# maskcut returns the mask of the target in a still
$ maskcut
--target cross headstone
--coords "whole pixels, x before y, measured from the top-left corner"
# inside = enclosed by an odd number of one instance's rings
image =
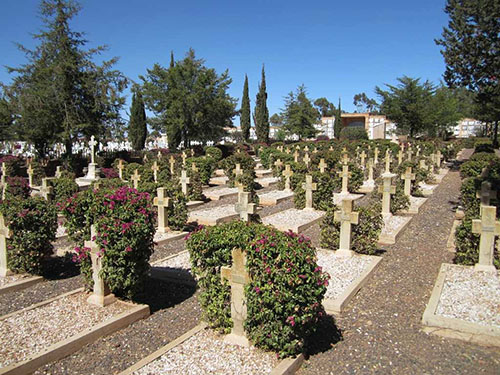
[[[85,241],[85,247],[90,249],[90,255],[92,263],[92,268],[93,290],[92,294],[88,297],[87,302],[101,307],[104,307],[113,303],[117,300],[111,292],[109,287],[102,277],[101,273],[102,267],[102,258],[99,253],[99,245],[95,242],[96,230],[95,225],[91,225],[91,237],[89,241]]]
[[[246,254],[240,249],[232,249],[232,267],[222,266],[221,269],[221,281],[228,280],[231,290],[231,318],[233,322],[233,326],[231,330],[231,334],[225,337],[224,341],[237,345],[247,347],[249,343],[244,330],[244,325],[247,315],[247,309],[245,295],[245,285],[249,283],[251,280],[250,276],[246,270]]]
[[[5,224],[4,218],[2,214],[0,214],[0,277],[8,276],[14,274],[9,269],[7,263],[7,239],[10,238],[11,234],[10,230]]]
[[[408,161],[412,161],[412,158],[413,152],[410,146],[407,151],[407,159]]]
[[[241,170],[241,166],[238,162],[235,166],[235,169],[233,169],[233,174],[234,174],[236,179],[243,174],[243,171]]]
[[[318,166],[320,170],[320,173],[324,173],[327,166],[326,162],[325,164],[325,160],[326,159],[322,158],[321,157],[320,162]]]
[[[274,164],[277,169],[280,170],[281,170],[281,169],[283,165],[283,161],[282,163],[281,159],[277,159]]]
[[[304,148],[304,150],[307,154],[309,152],[309,148],[307,144]]]
[[[411,181],[415,180],[416,176],[415,173],[412,173],[412,167],[408,166],[410,167],[407,167],[405,173],[401,177],[404,181],[404,194],[409,197],[411,196]]]
[[[191,149],[190,152],[191,157],[194,157],[195,155],[194,149]]]
[[[311,160],[308,153],[306,152],[305,156],[304,156],[303,160],[306,165],[306,167],[309,167],[309,164]]]
[[[349,166],[347,165],[343,165],[342,170],[342,172],[336,172],[341,176],[342,180],[342,187],[341,194],[348,194],[348,185],[349,177],[351,177],[351,173],[349,171]]]
[[[335,255],[344,256],[351,256],[355,253],[350,249],[351,243],[351,224],[358,224],[359,220],[359,212],[352,212],[353,204],[353,199],[344,199],[341,203],[341,210],[334,213],[334,220],[341,223],[340,232],[340,239],[339,248]]]
[[[57,166],[56,168],[55,177],[57,178],[61,178],[62,175],[61,166]]]
[[[157,163],[157,161],[154,161],[153,165],[152,165],[151,169],[153,172],[154,182],[157,183],[157,174],[160,168],[159,167]]]
[[[283,174],[285,177],[285,191],[287,191],[287,192],[291,191],[290,180],[291,176],[293,175],[293,171],[291,169],[289,164],[286,164],[285,167],[285,171],[284,169]]]
[[[32,167],[31,162],[28,166],[27,172],[28,176],[28,181],[29,187],[33,187],[33,179],[34,171]]]
[[[417,145],[416,157],[418,158],[420,154],[421,149],[420,145]]]
[[[496,274],[497,272],[493,263],[495,240],[495,236],[500,236],[500,221],[496,220],[496,206],[482,206],[481,211],[481,219],[476,219],[472,220],[472,233],[480,234],[479,257],[479,261],[475,266],[475,270],[479,271],[490,272]]]
[[[94,164],[95,164],[95,147],[97,144],[96,140],[95,142],[95,138],[92,134],[91,139],[89,142],[89,144],[91,151],[91,163]]]
[[[199,170],[197,167],[195,162],[192,162],[191,169],[194,173],[197,173]]]
[[[118,171],[120,180],[123,180],[123,171],[125,167],[124,168],[123,160],[121,159],[119,159],[118,164]]]
[[[480,199],[481,201],[481,206],[489,206],[491,198],[495,198],[497,193],[497,191],[491,189],[491,183],[487,181],[483,181],[481,184],[481,190],[476,193],[476,197]]]
[[[392,160],[391,156],[391,152],[387,149],[385,157],[385,173],[390,173],[390,167]]]
[[[238,201],[235,207],[236,212],[240,215],[240,219],[245,222],[249,222],[250,214],[255,214],[255,207],[256,207],[255,203],[249,203],[251,193],[249,192],[239,192],[238,197]]]
[[[313,191],[317,190],[317,183],[313,183],[312,180],[312,176],[310,175],[306,175],[306,182],[302,184],[302,187],[305,191],[305,196],[306,200],[305,205],[305,210],[314,210],[313,205]]]
[[[348,152],[346,148],[345,147],[342,151],[342,164],[348,164],[350,160],[348,154]]]
[[[334,149],[332,145],[329,147],[329,151],[333,151]]]
[[[51,196],[53,191],[53,187],[49,185],[49,179],[47,178],[42,178],[42,185],[40,189],[40,193],[45,200],[49,201],[51,200]]]
[[[132,182],[133,180],[133,185],[134,189],[138,189],[138,184],[141,179],[141,177],[138,172],[138,169],[135,169],[134,173],[131,178]]]
[[[374,167],[373,158],[370,158],[367,163],[368,175],[368,183],[373,183],[374,179],[373,180],[374,174]]]
[[[169,159],[170,169],[171,176],[172,175],[174,175],[175,167],[175,158],[171,155]]]
[[[425,170],[429,169],[428,168],[426,164],[425,159],[421,159],[419,162],[419,168]]]
[[[5,162],[2,162],[2,168],[1,166],[2,173],[1,180],[1,184],[4,185],[6,184],[7,170],[7,168]]]
[[[290,154],[291,152],[290,148],[288,146],[285,151],[287,154]]]
[[[146,154],[144,154],[143,159],[144,164],[146,164],[148,161],[148,155]]]
[[[162,159],[162,154],[160,150],[158,150],[157,155],[157,159],[160,160]]]
[[[439,170],[441,167],[441,165],[442,155],[440,151],[441,150],[438,150],[435,155],[436,166]]]
[[[294,162],[297,163],[298,163],[298,161],[299,153],[296,149],[293,154],[294,158]]]
[[[399,149],[398,154],[398,165],[401,165],[403,158],[403,150],[401,149]]]
[[[382,174],[383,181],[383,185],[379,187],[379,192],[383,194],[382,199],[382,215],[387,216],[391,215],[390,208],[391,194],[395,194],[395,186],[392,186],[392,179],[395,175],[391,173]]]
[[[170,198],[166,196],[166,188],[157,188],[157,197],[154,198],[153,204],[158,207],[158,211],[157,222],[158,227],[157,231],[160,233],[167,233],[169,228],[168,227],[167,209],[173,204]]]
[[[181,174],[180,180],[182,193],[186,196],[187,196],[188,192],[188,188],[187,186],[190,182],[190,178],[188,177],[187,176],[186,170],[182,169]]]
[[[316,147],[315,146],[312,152],[314,154],[318,153],[318,151]]]
[[[374,152],[374,165],[378,164],[378,161],[379,151],[378,147],[375,147]]]
[[[360,155],[361,166],[364,170],[365,166],[365,160],[367,155],[364,150],[363,150]]]

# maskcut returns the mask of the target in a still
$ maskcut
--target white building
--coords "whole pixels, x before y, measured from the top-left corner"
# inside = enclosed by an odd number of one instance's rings
[[[486,125],[482,122],[471,118],[464,118],[458,122],[456,126],[453,127],[453,136],[457,138],[467,138],[471,136],[479,135],[484,129]]]

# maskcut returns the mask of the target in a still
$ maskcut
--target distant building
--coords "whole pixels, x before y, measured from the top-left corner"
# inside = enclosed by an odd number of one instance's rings
[[[335,118],[333,117],[322,117],[321,119],[321,123],[313,125],[317,131],[316,137],[317,136],[326,136],[330,139],[334,139],[334,128]]]
[[[485,126],[483,122],[470,118],[464,118],[455,125],[453,129],[453,136],[457,138],[466,138],[472,136],[478,135],[484,130]]]

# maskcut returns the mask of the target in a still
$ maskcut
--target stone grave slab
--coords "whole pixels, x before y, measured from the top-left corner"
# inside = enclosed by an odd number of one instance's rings
[[[204,204],[206,202],[202,201],[190,201],[186,203],[186,205],[188,209],[192,209],[200,206]]]
[[[199,210],[190,211],[188,215],[188,222],[196,222],[200,225],[214,226],[223,223],[231,221],[239,218],[239,214],[236,212],[234,204],[229,204],[227,205],[223,205],[212,208],[208,208]]]
[[[0,317],[0,337],[2,342],[8,342],[9,346],[4,348],[0,356],[0,374],[24,374],[31,373],[41,366],[68,356],[87,344],[96,340],[100,337],[116,331],[138,320],[149,316],[149,306],[119,301],[103,308],[87,303],[88,294],[81,288],[70,292]]]
[[[208,198],[212,200],[219,200],[223,198],[228,198],[233,197],[238,195],[238,188],[236,187],[233,188],[229,187],[220,187],[218,188],[210,188],[203,191],[203,194]]]
[[[357,194],[347,193],[348,194],[342,193],[334,193],[333,196],[333,203],[336,205],[340,205],[343,200],[345,199],[349,199],[354,201],[363,197],[365,195],[361,194]]]
[[[442,263],[441,267],[432,293],[423,315],[422,322],[425,332],[449,338],[458,339],[477,344],[500,347],[500,279],[497,275],[485,272],[478,272],[472,267]]]
[[[196,281],[191,272],[191,265],[189,251],[185,250],[175,254],[164,258],[151,263],[150,276],[154,278],[173,282],[192,286],[196,285]]]
[[[427,200],[429,198],[422,197],[418,197],[410,196],[409,198],[410,202],[410,206],[407,210],[403,210],[402,213],[405,214],[418,214],[419,210]]]
[[[155,244],[159,246],[167,243],[173,241],[183,238],[188,234],[188,232],[178,231],[170,231],[163,233],[158,232],[157,230],[154,236],[154,240]]]
[[[363,183],[357,191],[359,193],[367,194],[373,192],[373,191],[375,188],[375,181],[373,180],[371,181],[364,181]]]
[[[335,251],[324,249],[317,249],[317,264],[322,267],[323,271],[327,272],[330,276],[329,284],[323,302],[326,313],[338,315],[342,313],[347,305],[361,288],[362,288],[377,268],[382,257],[357,254],[351,257],[337,256]]]
[[[215,176],[220,177],[226,176],[225,175],[225,173],[223,169],[216,169],[215,172]]]
[[[384,226],[381,233],[379,237],[378,244],[383,245],[390,245],[395,244],[398,237],[401,233],[404,228],[408,225],[411,220],[412,216],[387,215],[383,218],[384,222]]]
[[[26,274],[12,274],[7,276],[0,276],[0,295],[25,289],[43,280],[43,277],[39,276],[33,276]]]
[[[262,224],[270,225],[281,231],[285,232],[290,230],[296,233],[300,233],[311,226],[320,221],[325,214],[323,211],[311,210],[300,210],[295,208],[291,208],[262,218]]]
[[[257,178],[261,178],[268,177],[272,176],[273,173],[271,169],[255,169],[255,171]]]
[[[420,182],[419,186],[422,193],[425,197],[427,197],[433,194],[434,190],[439,186],[436,184],[429,184],[422,182]]]
[[[218,177],[214,177],[210,178],[209,183],[211,185],[216,185],[220,186],[221,185],[225,185],[228,183],[229,179],[227,176],[216,176]]]
[[[279,182],[279,178],[275,177],[265,177],[261,178],[258,178],[254,180],[263,187],[268,187],[272,185],[276,184]]]
[[[254,347],[245,348],[224,342],[223,335],[218,334],[208,328],[205,322],[197,326],[119,374],[120,375],[144,375],[153,373],[158,374],[173,370],[177,374],[200,373],[200,374],[219,373],[229,375],[252,374],[265,374],[278,375],[293,374],[301,367],[305,356],[301,355],[295,358],[289,358],[279,361],[274,353],[265,352]]]
[[[268,192],[259,194],[258,193],[259,200],[259,204],[262,206],[273,206],[278,204],[286,200],[293,198],[294,195],[292,191],[280,190],[276,190]]]

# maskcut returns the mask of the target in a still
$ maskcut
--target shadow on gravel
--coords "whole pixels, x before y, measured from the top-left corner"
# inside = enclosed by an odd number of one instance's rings
[[[143,291],[134,297],[134,302],[141,303],[149,305],[151,313],[164,309],[172,307],[188,299],[194,295],[196,291],[195,287],[152,278],[150,276],[146,280]]]
[[[316,332],[308,339],[305,345],[305,352],[306,358],[313,355],[328,351],[338,342],[342,340],[342,334],[336,325],[334,317],[325,314],[318,323]]]
[[[45,279],[52,280],[57,280],[70,278],[76,276],[80,275],[80,270],[79,265],[72,261],[72,254],[66,254],[65,256],[61,257],[54,256],[49,258],[45,261],[44,268],[42,275]]]

